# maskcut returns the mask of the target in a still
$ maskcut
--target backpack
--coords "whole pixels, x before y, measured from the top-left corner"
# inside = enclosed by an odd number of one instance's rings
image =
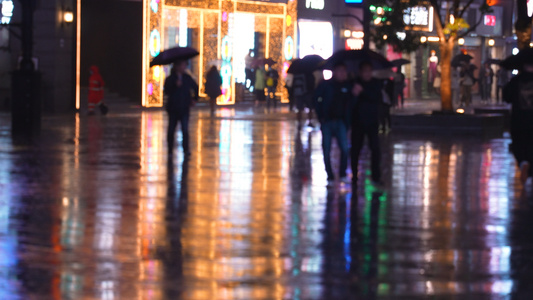
[[[521,110],[533,110],[533,82],[524,82],[520,85],[519,94],[519,106]]]
[[[296,97],[304,96],[307,92],[307,90],[305,74],[295,74],[294,76],[292,85],[293,89],[293,95]]]

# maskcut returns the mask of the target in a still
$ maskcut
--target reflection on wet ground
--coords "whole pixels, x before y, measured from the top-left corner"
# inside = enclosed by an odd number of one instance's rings
[[[216,118],[210,119],[207,111],[195,112],[191,122],[193,156],[185,162],[181,150],[168,160],[164,141],[166,117],[162,111],[152,111],[111,114],[106,117],[60,116],[45,118],[43,135],[30,141],[10,138],[8,116],[0,115],[0,298],[5,299],[533,299],[533,242],[530,231],[533,226],[532,189],[522,190],[518,182],[513,159],[508,150],[509,138],[486,139],[452,136],[411,136],[394,133],[384,137],[385,188],[376,188],[364,179],[354,191],[349,185],[326,189],[326,175],[323,169],[320,131],[298,130],[293,117],[286,113],[255,113],[251,110],[220,109]],[[364,153],[360,173],[367,174],[369,155]]]

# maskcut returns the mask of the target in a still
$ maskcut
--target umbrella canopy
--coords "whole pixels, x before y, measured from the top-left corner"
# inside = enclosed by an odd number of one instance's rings
[[[171,64],[178,60],[186,60],[194,57],[200,54],[196,49],[188,47],[174,47],[176,48],[171,48],[164,51],[160,53],[151,61],[150,66]]]
[[[410,60],[405,59],[401,58],[400,59],[392,60],[391,62],[394,66],[398,67],[406,64],[410,64],[411,63]]]
[[[461,53],[461,54],[456,55],[452,60],[451,64],[453,67],[457,67],[465,63],[469,65],[470,61],[473,57],[470,55]]]
[[[484,62],[486,63],[493,64],[499,64],[503,61],[499,59],[488,59]]]
[[[255,59],[252,64],[254,67],[267,65],[270,66],[271,66],[277,63],[276,61],[275,61],[271,58],[257,58],[259,59]]]
[[[334,53],[325,63],[324,68],[331,70],[339,63],[345,63],[350,71],[357,71],[360,63],[364,61],[367,61],[371,63],[374,69],[383,69],[392,68],[393,66],[385,57],[380,54],[370,50],[365,49],[361,50],[341,50]]]
[[[297,59],[292,62],[291,65],[287,71],[289,73],[295,74],[300,73],[309,73],[321,68],[325,60],[320,56],[318,55],[307,55],[301,59]]]
[[[512,55],[507,58],[500,63],[500,66],[504,68],[509,70],[513,70],[515,69],[519,70],[526,64],[533,64],[533,48],[527,48],[522,50],[516,55]]]

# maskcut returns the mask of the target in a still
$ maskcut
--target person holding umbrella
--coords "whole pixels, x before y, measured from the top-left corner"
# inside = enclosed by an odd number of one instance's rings
[[[222,82],[222,78],[216,66],[212,66],[209,70],[206,75],[205,84],[205,92],[209,97],[211,112],[211,117],[215,116],[214,115],[216,104],[216,98],[222,95],[221,88]]]
[[[503,90],[503,100],[512,104],[511,117],[511,133],[512,143],[511,148],[520,169],[520,180],[524,186],[528,178],[533,176],[533,74],[533,48],[529,48],[520,51],[519,54],[510,57],[502,62],[502,66],[508,69],[516,69],[521,70],[519,74],[510,80]]]
[[[190,75],[186,73],[188,63],[187,60],[179,60],[175,62],[170,75],[166,78],[164,86],[164,92],[168,99],[166,107],[168,114],[168,128],[167,132],[168,154],[172,156],[175,142],[175,132],[179,121],[181,126],[182,136],[182,142],[183,152],[186,157],[190,157],[189,138],[189,125],[190,107],[193,106],[198,97],[198,85]]]
[[[350,115],[355,100],[352,92],[353,82],[349,80],[347,66],[342,62],[338,62],[332,67],[333,75],[332,79],[323,81],[318,85],[313,98],[317,116],[321,125],[323,156],[329,186],[334,183],[335,177],[331,162],[331,151],[332,139],[336,138],[341,154],[341,158],[339,170],[339,176],[342,181],[347,181],[346,173],[348,164],[348,145],[347,134],[350,121]]]
[[[359,156],[364,144],[365,135],[367,137],[371,154],[371,174],[372,182],[376,184],[381,184],[381,157],[379,137],[379,113],[383,95],[382,96],[383,85],[380,80],[373,78],[373,66],[371,61],[362,61],[359,66],[359,77],[353,89],[353,92],[357,99],[352,119],[352,142],[351,159],[353,179],[352,180],[354,184],[358,181]]]

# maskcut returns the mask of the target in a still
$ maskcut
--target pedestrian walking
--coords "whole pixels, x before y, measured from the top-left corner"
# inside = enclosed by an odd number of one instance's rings
[[[490,100],[493,81],[494,73],[489,63],[485,62],[482,67],[480,71],[479,78],[481,97],[483,102],[491,101]]]
[[[511,133],[512,143],[511,148],[521,172],[520,177],[522,184],[525,184],[528,178],[533,176],[533,83],[533,61],[523,65],[520,74],[511,79],[509,83],[503,88],[503,100],[512,104],[511,117]]]
[[[405,75],[401,72],[401,67],[397,67],[397,70],[394,77],[394,90],[392,98],[391,98],[393,107],[397,107],[398,106],[402,108],[404,107],[404,90],[406,85],[405,84]],[[398,98],[399,100],[401,102],[398,102]]]
[[[249,53],[245,56],[245,87],[248,89],[253,86],[254,86],[254,72],[253,68],[254,60],[254,53],[253,49],[249,49]]]
[[[264,66],[260,66],[255,69],[255,80],[254,91],[256,102],[256,107],[261,102],[265,102],[265,83],[266,77],[265,79],[266,74],[265,73]]]
[[[357,98],[352,119],[352,136],[351,160],[353,179],[353,183],[356,183],[358,179],[359,156],[364,144],[364,138],[367,137],[369,146],[371,153],[371,173],[372,181],[377,184],[381,184],[381,157],[379,137],[379,111],[382,104],[382,93],[383,85],[381,81],[372,77],[373,67],[370,62],[364,61],[359,64],[359,77],[356,81],[353,91]]]
[[[276,106],[276,93],[279,77],[277,70],[276,70],[270,66],[268,71],[266,74],[266,78],[267,100],[267,107],[270,107],[271,103],[275,108]]]
[[[107,114],[107,106],[103,103],[104,93],[104,89],[105,83],[103,79],[97,66],[94,65],[90,67],[89,87],[88,102],[88,115],[94,115],[96,106],[99,107],[102,114]]]
[[[215,116],[214,115],[216,104],[216,100],[222,93],[221,88],[222,82],[222,78],[216,66],[212,66],[209,70],[206,75],[205,86],[205,92],[208,96],[210,105],[211,116]]]
[[[352,93],[353,86],[353,82],[349,80],[347,66],[343,63],[338,63],[333,68],[333,75],[332,79],[322,81],[318,86],[314,95],[314,103],[317,116],[321,125],[323,154],[325,167],[327,173],[328,185],[333,184],[335,177],[331,162],[331,147],[333,138],[337,139],[337,143],[340,150],[340,166],[338,172],[339,176],[342,181],[347,181],[346,173],[348,162],[348,139],[347,135],[351,114],[355,99]]]
[[[299,73],[293,75],[292,86],[292,95],[298,111],[297,114],[297,118],[299,126],[301,129],[302,121],[302,117],[305,110],[308,109],[308,125],[312,127],[313,109],[312,111],[313,103],[313,96],[315,85],[315,79],[312,73]]]
[[[509,80],[508,71],[501,67],[497,71],[496,75],[497,85],[496,96],[496,100],[497,104],[501,104],[502,95],[504,86],[508,83]]]
[[[472,87],[476,82],[476,80],[473,73],[476,67],[473,65],[466,65],[461,72],[460,87],[461,85],[461,105],[467,107],[471,105],[472,101]]]
[[[175,142],[175,132],[179,122],[181,126],[183,152],[186,157],[190,157],[189,138],[189,124],[190,108],[198,98],[198,85],[190,75],[186,73],[188,63],[187,60],[179,60],[174,63],[171,73],[165,80],[164,89],[164,93],[168,98],[166,108],[168,115],[168,129],[167,133],[168,155],[172,155]]]

